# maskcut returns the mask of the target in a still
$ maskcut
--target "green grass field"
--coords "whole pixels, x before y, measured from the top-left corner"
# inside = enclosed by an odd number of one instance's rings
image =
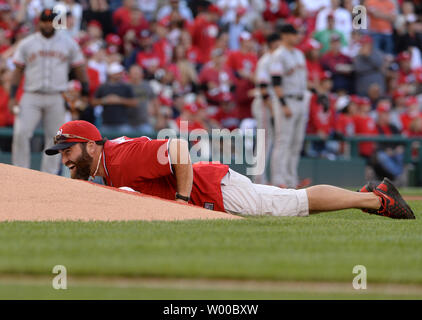
[[[14,222],[0,223],[0,299],[241,299],[422,299],[422,201],[412,201],[411,205],[417,216],[416,220],[402,221],[368,215],[356,210],[350,210],[339,213],[325,213],[305,218],[276,218],[272,217],[248,218],[237,221],[127,222]],[[55,275],[51,272],[55,265],[66,265],[68,278],[68,290],[53,290],[51,283]],[[364,265],[367,269],[368,290],[353,290],[352,283],[354,276],[352,270],[355,265]],[[249,287],[239,285],[243,281],[257,280]],[[177,283],[177,279],[185,279],[190,281]],[[199,286],[194,283],[201,280],[206,280]],[[156,279],[152,286],[148,279]],[[214,287],[213,279],[220,284]],[[123,279],[116,282],[111,279]]]

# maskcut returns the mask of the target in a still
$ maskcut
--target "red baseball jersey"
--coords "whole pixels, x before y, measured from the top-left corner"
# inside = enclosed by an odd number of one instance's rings
[[[404,113],[400,115],[400,119],[402,124],[403,130],[408,131],[410,130],[410,125],[413,120],[419,117],[422,118],[422,113],[419,112],[411,114],[412,113]]]
[[[339,113],[341,114],[338,114],[335,120],[335,130],[340,133],[346,136],[353,136],[355,133],[355,125],[353,117],[347,114]]]
[[[355,133],[358,135],[362,135],[369,136],[378,134],[375,121],[369,116],[356,115],[353,117],[355,126]],[[359,151],[361,155],[367,156],[371,156],[375,149],[375,144],[372,142],[360,142],[359,145]]]
[[[330,134],[334,127],[335,126],[334,119],[335,112],[332,106],[332,101],[330,101],[330,108],[325,112],[322,104],[318,103],[318,94],[313,94],[311,98],[310,104],[309,119],[307,129],[307,133],[312,134],[316,134],[320,132],[324,132],[326,134]]]
[[[155,51],[145,52],[147,51],[142,51],[137,54],[137,56],[136,60],[138,65],[145,69],[152,68],[157,68],[162,66],[161,63],[162,61],[159,55]]]
[[[142,193],[170,200],[174,200],[177,189],[176,179],[169,158],[168,151],[169,139],[157,140],[152,140],[147,137],[131,138],[123,137],[105,142],[103,156],[103,164],[106,175],[105,181],[108,186],[117,187],[127,186]],[[193,183],[190,203],[213,210],[225,212],[224,208],[221,187],[221,180],[227,173],[229,169],[228,165],[215,162],[201,162],[193,164]]]
[[[255,70],[258,60],[257,55],[254,53],[246,53],[239,51],[230,51],[228,54],[226,65],[234,71],[243,71],[247,73],[251,73],[255,72]]]
[[[317,61],[312,61],[308,59],[309,60],[306,60],[307,65],[308,77],[308,81],[311,82],[317,81],[320,82],[324,75],[324,69],[323,69],[319,60]]]
[[[405,73],[403,70],[399,70],[398,83],[399,85],[406,84],[412,84],[417,82],[420,83],[422,82],[422,68],[412,69],[409,73]]]
[[[192,39],[192,45],[197,47],[199,50],[199,56],[198,61],[201,63],[207,63],[210,59],[210,54],[213,48],[215,47],[216,39],[218,35],[219,29],[217,25],[207,20],[203,15],[199,14],[195,19],[193,23],[188,30],[190,31]]]

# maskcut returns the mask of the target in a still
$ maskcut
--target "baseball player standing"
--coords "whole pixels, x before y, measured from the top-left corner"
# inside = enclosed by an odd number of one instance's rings
[[[307,74],[306,61],[302,52],[295,48],[298,38],[296,29],[291,24],[287,24],[281,27],[282,44],[272,55],[271,69],[272,82],[281,110],[279,117],[275,118],[275,138],[271,161],[272,184],[284,187],[296,188],[299,184],[297,170],[304,138],[308,116],[310,94],[307,88]]]
[[[44,9],[40,16],[39,31],[22,40],[17,47],[13,60],[16,67],[13,72],[10,93],[9,109],[15,113],[15,118],[12,148],[12,161],[13,165],[30,168],[30,140],[36,127],[41,119],[45,136],[45,146],[50,146],[58,128],[65,118],[65,107],[62,92],[67,90],[69,72],[73,71],[74,75],[82,83],[82,96],[88,96],[89,88],[84,65],[84,57],[77,43],[64,32],[57,32],[52,24],[57,15],[51,9]],[[57,174],[60,163],[60,157],[42,157],[41,171]],[[18,107],[16,97],[17,89],[23,75],[25,76],[24,85],[24,93]]]
[[[94,125],[85,121],[78,120],[65,123],[59,129],[54,139],[54,146],[44,151],[48,155],[61,154],[63,164],[70,169],[71,177],[75,179],[87,180],[91,177],[102,177],[106,185],[136,191],[161,198],[195,205],[209,209],[236,214],[286,216],[307,216],[313,213],[353,208],[359,208],[368,213],[398,219],[415,219],[414,214],[391,182],[387,179],[377,185],[370,183],[366,185],[358,192],[351,191],[328,185],[319,185],[300,190],[279,188],[274,186],[255,184],[247,177],[231,169],[227,165],[216,162],[200,162],[192,164],[187,141],[182,139],[151,139],[147,137],[132,138],[122,137],[112,140],[105,140]]]
[[[275,124],[279,125],[280,122],[274,123],[274,116],[279,117],[280,110],[278,102],[273,100],[277,99],[272,88],[271,69],[272,55],[280,44],[280,36],[274,33],[267,37],[267,51],[262,55],[258,61],[255,76],[255,81],[257,93],[252,103],[252,113],[257,122],[257,129],[265,130],[265,144],[257,144],[257,147],[263,146],[265,150],[257,150],[257,159],[256,168],[266,168],[266,162],[270,154],[270,149],[274,139],[274,126]],[[268,184],[266,170],[261,174],[253,176],[255,183],[264,184]],[[281,131],[278,127],[277,132]]]

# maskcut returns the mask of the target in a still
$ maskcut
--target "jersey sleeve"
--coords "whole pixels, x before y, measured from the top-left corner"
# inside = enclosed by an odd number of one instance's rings
[[[274,52],[271,56],[270,62],[271,70],[271,76],[282,76],[283,74],[283,67],[280,54],[277,53],[279,52]]]
[[[72,39],[71,38],[70,53],[70,57],[69,55],[70,60],[70,64],[72,68],[77,67],[85,63],[85,60],[82,52],[78,44]]]
[[[270,74],[268,69],[266,65],[263,61],[258,61],[257,66],[255,72],[255,78],[257,83],[270,83],[271,81]]]
[[[24,46],[22,42],[17,48],[13,56],[13,63],[16,65],[20,66],[24,66],[25,64],[25,55]]]
[[[136,179],[155,179],[173,174],[169,157],[168,150],[170,140],[166,139],[162,139],[152,140],[147,137],[142,137],[128,143],[125,147],[125,152],[122,153],[120,164],[123,174]]]

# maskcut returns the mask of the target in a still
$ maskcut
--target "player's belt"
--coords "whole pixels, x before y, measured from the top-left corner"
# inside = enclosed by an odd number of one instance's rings
[[[293,99],[301,101],[304,99],[304,95],[302,94],[298,94],[294,95],[292,94],[290,95],[285,95],[286,99],[287,98]]]
[[[47,91],[49,92],[45,91],[38,90],[36,91],[28,91],[31,93],[43,95],[51,95],[60,94],[64,91]]]

